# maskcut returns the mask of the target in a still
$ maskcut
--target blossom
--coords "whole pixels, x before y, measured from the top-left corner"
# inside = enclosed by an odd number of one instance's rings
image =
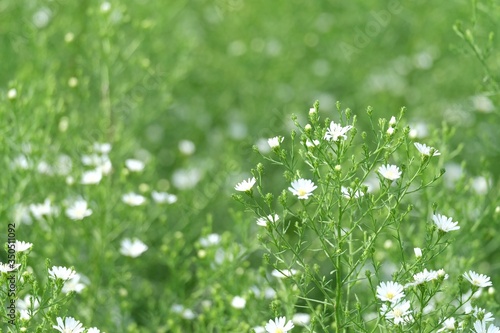
[[[31,248],[33,245],[32,243],[21,241],[16,240],[15,245],[16,252],[23,252]]]
[[[162,192],[152,191],[151,195],[154,201],[159,204],[165,203],[172,204],[176,202],[177,202],[177,196],[173,194],[170,194],[166,192]]]
[[[77,293],[81,293],[81,292],[86,286],[85,284],[80,281],[86,280],[83,278],[81,274],[76,273],[72,278],[66,281],[62,289],[62,292],[66,294],[72,291],[74,291]]]
[[[431,156],[431,151],[433,151],[432,156],[438,156],[442,154],[439,151],[432,147],[427,146],[427,145],[416,142],[414,144],[418,151],[423,155],[427,156]]]
[[[300,326],[305,326],[309,324],[311,319],[311,317],[309,314],[305,313],[297,313],[293,315],[292,320],[293,323]]]
[[[203,247],[207,247],[219,244],[222,238],[219,234],[215,233],[213,233],[199,239],[200,245]]]
[[[36,298],[29,294],[24,297],[24,299],[18,299],[16,303],[18,310],[19,310],[21,319],[29,320],[35,313],[35,310],[39,308],[39,302]]]
[[[7,94],[7,98],[11,100],[15,99],[17,96],[17,90],[14,88],[12,88],[8,90]]]
[[[307,139],[305,143],[306,147],[311,148],[312,148],[316,147],[320,145],[320,141],[315,139],[311,141],[312,140]]]
[[[82,199],[77,199],[71,206],[66,209],[66,214],[70,219],[75,220],[81,220],[86,217],[90,216],[92,214],[92,210],[88,208],[88,205],[86,201]]]
[[[479,287],[487,287],[492,286],[492,282],[490,281],[490,277],[487,276],[483,274],[479,274],[471,270],[470,271],[463,274],[464,277],[473,285]]]
[[[419,247],[415,248],[414,249],[414,253],[416,258],[421,258],[423,254],[422,255],[422,251],[421,248],[417,248]]]
[[[125,164],[128,170],[132,172],[139,172],[143,171],[144,167],[145,167],[145,163],[139,160],[135,159],[127,159],[126,161],[125,159]]]
[[[68,280],[72,279],[76,274],[76,272],[72,269],[66,267],[60,266],[54,266],[48,271],[50,279],[55,279]]]
[[[287,323],[286,317],[282,316],[284,317],[276,317],[274,321],[273,320],[269,320],[269,321],[265,326],[266,331],[269,333],[286,333],[291,330],[294,326],[293,322],[289,320]]]
[[[99,333],[101,332],[98,328],[94,327],[93,328],[89,328],[86,333]]]
[[[452,222],[452,218],[449,218],[443,215],[437,214],[439,215],[433,215],[433,220],[436,225],[438,229],[442,230],[443,232],[447,232],[460,229],[460,226],[458,226],[458,222]]]
[[[250,191],[256,182],[255,176],[239,183],[235,186],[235,190],[244,192],[249,191]]]
[[[339,124],[334,123],[333,120],[330,124],[330,125],[325,134],[324,138],[327,140],[334,141],[338,141],[339,139],[340,138],[345,139],[348,137],[345,135],[351,128],[352,130],[352,126],[350,125],[343,127]]]
[[[394,303],[396,302],[405,296],[403,290],[404,289],[402,285],[396,282],[390,281],[388,282],[382,282],[377,288],[377,296],[380,300],[385,301],[391,301],[389,302]]]
[[[144,196],[131,192],[128,193],[123,195],[122,197],[122,201],[128,205],[133,206],[139,206],[145,203],[146,199]]]
[[[196,148],[195,144],[192,141],[188,140],[180,140],[178,144],[178,148],[181,153],[185,155],[191,155],[195,152]]]
[[[34,218],[38,220],[42,219],[42,217],[52,215],[54,214],[58,211],[56,207],[52,206],[50,199],[45,199],[44,203],[42,204],[30,204],[29,207],[30,211]]]
[[[14,264],[14,265],[7,263],[0,263],[0,273],[5,273],[13,271],[17,269],[22,264]]]
[[[90,184],[97,184],[101,181],[103,172],[100,168],[97,168],[97,169],[84,172],[81,179],[81,184],[89,185]]]
[[[433,270],[429,271],[425,268],[424,271],[418,273],[414,275],[413,274],[414,282],[407,285],[418,285],[423,283],[426,282],[434,280],[438,278],[438,272]]]
[[[364,193],[360,190],[359,189],[355,191],[353,189],[342,186],[341,188],[341,192],[344,197],[349,199],[353,198],[355,199],[364,196]]]
[[[107,154],[111,151],[112,145],[109,143],[97,143],[97,142],[93,144],[93,147],[94,151],[95,151],[102,154]]]
[[[264,227],[266,227],[268,223],[268,221],[273,222],[273,223],[278,221],[279,219],[279,215],[275,214],[271,214],[266,217],[261,217],[257,219],[257,225]]]
[[[231,306],[236,309],[241,309],[245,308],[246,304],[246,300],[242,297],[238,296],[234,296],[231,302]]]
[[[489,325],[487,329],[486,327],[486,323],[485,321],[477,320],[478,321],[474,322],[474,329],[473,333],[500,333],[500,328],[492,324]]]
[[[53,325],[53,328],[57,330],[62,333],[80,333],[84,332],[85,329],[79,321],[74,319],[73,317],[65,317],[64,320],[60,317],[57,317],[57,325]]]
[[[393,321],[395,325],[404,324],[411,321],[411,317],[410,302],[406,300],[399,303],[388,305],[384,303],[381,308],[380,312],[388,319]]]
[[[478,320],[480,320],[484,322],[494,321],[494,318],[492,313],[491,312],[487,312],[485,309],[477,307],[472,308],[470,312],[472,312],[472,315]]]
[[[301,179],[296,180],[291,183],[291,187],[287,188],[295,195],[300,199],[308,199],[311,194],[312,196],[312,192],[317,188],[311,180],[307,179],[299,178]]]
[[[275,136],[277,137],[269,138],[268,140],[269,147],[273,149],[279,147],[281,142],[283,142],[284,138],[279,136]]]
[[[298,271],[294,269],[288,269],[278,270],[274,269],[271,273],[271,275],[277,278],[281,278],[290,277],[298,273]]]
[[[456,321],[454,317],[449,317],[451,318],[447,318],[443,323],[443,327],[436,332],[450,331],[454,331],[455,329],[455,323]]]
[[[378,172],[385,178],[391,180],[395,180],[400,178],[402,174],[402,173],[396,165],[384,165],[380,167],[379,166]]]
[[[132,239],[126,238],[121,241],[121,245],[120,252],[122,255],[127,256],[134,258],[138,257],[139,256],[148,249],[148,246],[143,243],[143,242],[136,238]]]

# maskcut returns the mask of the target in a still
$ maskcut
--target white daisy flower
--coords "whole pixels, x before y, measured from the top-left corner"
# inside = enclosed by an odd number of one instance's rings
[[[87,185],[93,184],[97,184],[101,181],[103,173],[100,168],[97,168],[97,169],[84,172],[82,175],[81,182],[79,183]]]
[[[490,324],[487,328],[486,326],[486,322],[478,320],[474,323],[473,333],[500,333],[500,328],[492,324]]]
[[[432,156],[438,156],[442,154],[437,150],[435,148],[416,142],[414,144],[418,151],[423,155],[427,156],[431,156],[431,151],[433,151]]]
[[[269,333],[286,333],[291,330],[294,326],[293,321],[288,321],[287,323],[286,317],[282,316],[284,317],[276,317],[274,321],[273,320],[269,320],[269,321],[265,326],[266,331]]]
[[[343,127],[339,124],[334,123],[333,120],[330,124],[330,125],[325,134],[324,139],[332,141],[338,141],[340,137],[341,138],[345,140],[347,138],[346,134],[351,128],[352,130],[352,126],[350,125]]]
[[[293,323],[300,326],[304,326],[309,325],[311,318],[311,317],[309,314],[305,313],[297,313],[293,315],[292,320]]]
[[[86,281],[87,281],[88,284],[88,279],[87,279],[80,274],[76,273],[72,278],[66,281],[62,289],[62,292],[66,294],[72,291],[74,291],[77,293],[81,293],[81,292],[86,286],[87,285],[81,282]]]
[[[463,275],[472,285],[483,288],[483,287],[487,287],[492,286],[492,282],[490,281],[490,277],[487,276],[483,274],[479,274],[471,270],[470,271],[463,274]]]
[[[429,271],[425,268],[424,271],[418,273],[414,275],[413,274],[414,282],[411,283],[407,285],[417,285],[434,280],[438,278],[438,272],[433,270]]]
[[[145,163],[139,160],[135,159],[127,159],[126,161],[125,159],[125,164],[128,170],[132,172],[140,172],[144,170],[145,164]]]
[[[147,199],[143,196],[132,192],[125,194],[122,197],[122,201],[126,204],[130,206],[139,206],[144,204],[146,200]]]
[[[283,142],[284,138],[279,136],[275,136],[277,137],[269,138],[268,141],[269,147],[272,149],[280,146],[280,143]]]
[[[414,248],[414,253],[416,258],[421,258],[423,254],[422,253],[422,252],[421,248]]]
[[[320,145],[320,141],[315,139],[311,141],[312,140],[307,139],[305,144],[307,148],[312,148],[316,147]]]
[[[110,150],[111,152],[112,145],[109,143],[94,143],[93,146],[93,150],[99,153],[104,154],[109,154]]]
[[[256,182],[255,176],[239,183],[235,186],[235,190],[243,192],[250,191]]]
[[[444,326],[437,331],[438,332],[455,331],[455,325],[456,321],[454,317],[450,317],[445,320],[442,325]]]
[[[279,215],[275,214],[271,214],[266,217],[261,217],[257,219],[257,225],[264,227],[266,227],[268,223],[268,221],[275,223],[276,222],[279,220]]]
[[[20,264],[14,264],[14,265],[6,263],[0,263],[0,273],[6,273],[14,271],[19,267],[22,265]]]
[[[436,214],[438,215],[433,215],[433,220],[438,229],[444,231],[442,232],[447,232],[460,229],[460,226],[458,226],[458,222],[452,222],[452,219],[440,214]]]
[[[172,204],[178,201],[176,200],[178,199],[176,195],[167,193],[168,192],[162,192],[152,191],[151,195],[153,199],[156,203],[161,204],[165,203]]]
[[[412,321],[411,317],[410,302],[406,300],[399,303],[388,305],[386,303],[382,304],[380,312],[388,319],[392,321],[396,325],[405,324]]]
[[[470,312],[471,312],[474,317],[478,320],[480,320],[484,322],[487,322],[494,321],[494,317],[492,313],[491,312],[487,312],[485,309],[477,307],[472,308]]]
[[[66,267],[60,266],[54,266],[48,271],[50,279],[60,279],[66,281],[72,279],[76,274],[76,272],[72,269]]]
[[[392,303],[395,303],[399,300],[405,296],[404,291],[404,287],[400,284],[396,282],[390,281],[388,282],[381,282],[377,289],[377,296],[380,300],[384,301],[388,301]]]
[[[395,180],[400,178],[402,174],[402,173],[396,165],[384,165],[380,167],[379,166],[378,172],[385,178],[391,180]]]
[[[32,243],[21,241],[16,240],[15,245],[16,252],[23,252],[31,248],[33,245]]]
[[[126,238],[121,241],[121,245],[120,252],[122,255],[127,256],[134,258],[138,257],[139,256],[148,249],[148,246],[143,243],[143,242],[136,238],[132,240],[128,238]]]
[[[295,195],[300,199],[308,199],[311,194],[312,196],[312,192],[317,188],[311,180],[307,179],[299,178],[301,179],[296,180],[291,183],[291,187],[287,188]]]
[[[29,320],[35,313],[37,311],[35,310],[39,308],[39,301],[31,295],[27,294],[23,299],[18,299],[16,303],[18,309],[20,313],[21,319]],[[32,298],[33,300],[33,305],[32,302]]]
[[[44,203],[42,204],[31,204],[29,205],[29,209],[34,218],[38,220],[42,219],[44,217],[56,214],[58,210],[57,207],[52,206],[51,202],[49,199],[45,199]]]
[[[70,219],[75,220],[81,220],[91,215],[92,214],[92,210],[88,207],[88,205],[86,201],[82,199],[78,199],[70,206],[66,209],[66,214]]]
[[[53,325],[53,328],[57,330],[62,333],[80,333],[84,332],[85,329],[79,321],[74,319],[73,317],[65,317],[64,320],[60,317],[56,317],[57,323],[57,325]]]

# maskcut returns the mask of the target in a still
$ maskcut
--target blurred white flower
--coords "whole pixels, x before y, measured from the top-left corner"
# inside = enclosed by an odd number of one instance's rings
[[[81,183],[86,185],[93,184],[97,184],[101,181],[102,177],[102,172],[100,169],[97,169],[93,170],[87,171],[82,174]]]
[[[421,248],[414,248],[414,253],[416,258],[421,258],[422,256],[422,252]]]
[[[17,309],[19,310],[21,319],[28,320],[34,315],[39,306],[39,301],[31,295],[27,294],[23,299],[19,298],[16,303]],[[33,297],[33,301],[32,303],[32,299]]]
[[[175,170],[172,176],[172,182],[175,187],[182,190],[190,189],[196,186],[200,180],[202,175],[198,169],[179,169]]]
[[[312,193],[317,187],[311,180],[307,179],[300,178],[300,179],[291,182],[291,187],[288,188],[292,193],[298,197],[298,199],[308,199],[312,194]]]
[[[397,120],[395,116],[394,116],[392,116],[389,121],[389,124],[392,128],[395,124],[396,126]]]
[[[495,110],[495,107],[493,103],[490,98],[484,95],[477,95],[472,97],[472,101],[474,109],[480,112],[485,113],[490,113]]]
[[[11,161],[10,165],[12,169],[19,169],[28,170],[31,166],[31,164],[26,156],[21,154],[16,157]]]
[[[122,196],[122,201],[126,204],[130,206],[138,206],[142,205],[146,202],[146,198],[144,196],[131,192],[129,193],[127,193]]]
[[[72,278],[66,281],[62,289],[62,292],[66,294],[72,291],[74,291],[77,293],[81,293],[81,292],[86,286],[87,283],[88,285],[88,280],[80,274],[76,273]],[[82,282],[86,282],[85,284]]]
[[[219,244],[222,238],[219,234],[215,233],[213,233],[199,239],[199,242],[202,247],[206,247],[213,246]]]
[[[111,4],[108,2],[107,1],[103,2],[100,6],[100,8],[101,12],[106,13],[110,11],[111,9]]]
[[[109,154],[112,148],[112,145],[109,143],[94,143],[93,146],[94,151],[99,153],[102,154]]]
[[[378,172],[385,178],[391,180],[395,180],[400,178],[402,174],[402,173],[396,165],[381,165],[383,166],[379,167]]]
[[[184,319],[189,320],[191,320],[195,318],[196,316],[196,314],[190,309],[184,309],[181,315]]]
[[[235,186],[235,190],[244,192],[246,191],[250,191],[256,182],[255,176],[239,183]]]
[[[292,318],[292,322],[295,324],[299,326],[304,326],[309,325],[311,318],[311,317],[309,314],[305,313],[295,313]]]
[[[39,220],[43,218],[48,216],[57,214],[58,210],[56,206],[52,206],[50,199],[45,199],[44,203],[42,204],[30,204],[29,207],[31,213],[35,219]]]
[[[355,191],[353,189],[342,186],[341,189],[341,193],[344,197],[349,199],[353,198],[355,199],[364,196],[364,193],[360,190],[359,189]]]
[[[315,139],[311,141],[312,140],[307,139],[305,145],[306,143],[306,147],[311,148],[318,147],[320,145],[320,141]]]
[[[292,276],[298,273],[298,271],[294,269],[288,269],[278,270],[274,269],[271,273],[271,275],[277,278],[287,278]]]
[[[20,267],[21,264],[14,264],[14,265],[6,263],[0,263],[0,273],[5,273],[9,272],[14,271],[19,267]]]
[[[145,164],[145,163],[139,160],[135,159],[127,159],[126,161],[125,159],[125,164],[128,170],[132,172],[140,172],[144,170]]]
[[[269,221],[274,223],[278,221],[279,219],[279,215],[275,214],[271,214],[266,217],[261,217],[257,219],[256,223],[260,226],[266,227],[268,222]]]
[[[231,306],[236,309],[241,309],[245,308],[246,304],[246,300],[242,297],[238,296],[234,296],[231,302]]]
[[[12,88],[8,90],[7,94],[7,98],[11,100],[15,99],[17,96],[17,90],[14,88]]]
[[[88,205],[86,201],[82,199],[78,199],[70,206],[66,209],[66,214],[70,219],[75,220],[81,220],[91,215],[92,214],[92,210],[88,207]]]
[[[66,267],[60,266],[54,266],[48,271],[50,279],[60,279],[65,280],[65,281],[73,278],[76,274],[76,272],[72,269]]]
[[[127,256],[134,258],[138,257],[139,256],[148,249],[148,246],[143,243],[143,242],[136,238],[132,240],[128,238],[126,238],[121,241],[121,245],[120,252],[122,255]]]
[[[482,176],[477,176],[479,177],[473,177],[471,181],[472,187],[477,194],[480,195],[484,195],[488,192],[488,188],[489,188],[491,184],[490,183],[486,178]]]
[[[176,202],[177,202],[177,196],[173,194],[170,194],[166,192],[162,192],[152,191],[151,195],[154,201],[159,204],[165,203],[172,204]]]
[[[450,317],[445,320],[442,325],[444,326],[437,331],[438,332],[455,331],[455,323],[456,321],[454,317]]]
[[[94,327],[93,328],[89,328],[86,333],[101,333],[101,332],[98,328]]]
[[[194,143],[192,141],[188,140],[181,140],[178,145],[178,148],[181,153],[185,155],[191,155],[195,152],[196,148]]]

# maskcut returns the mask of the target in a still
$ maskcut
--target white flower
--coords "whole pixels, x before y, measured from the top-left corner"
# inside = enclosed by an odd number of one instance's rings
[[[443,327],[436,332],[452,331],[455,331],[455,323],[456,321],[454,317],[449,317],[451,318],[447,318],[443,323]]]
[[[396,116],[392,116],[390,119],[389,124],[391,127],[395,125],[396,125],[397,121],[395,117]]]
[[[98,328],[94,327],[93,328],[89,328],[86,333],[99,333],[101,332]]]
[[[396,282],[390,281],[388,282],[382,282],[377,288],[377,296],[380,300],[384,301],[388,301],[392,303],[396,303],[399,300],[405,296],[403,290],[404,289],[402,285]]]
[[[339,139],[340,138],[345,139],[348,137],[345,135],[351,128],[352,130],[352,126],[350,125],[343,127],[339,124],[334,123],[333,120],[330,124],[330,126],[327,130],[324,137],[327,140],[334,141],[338,141]]]
[[[312,196],[312,192],[317,188],[311,180],[301,178],[297,180],[296,180],[291,183],[291,187],[287,188],[295,195],[300,199],[308,199],[311,194]]]
[[[234,296],[231,302],[231,306],[236,309],[241,309],[245,308],[246,304],[246,300],[243,298],[239,296]]]
[[[14,264],[14,265],[6,263],[0,263],[0,273],[5,273],[9,272],[14,271],[19,267],[22,265],[20,264]]]
[[[184,309],[181,315],[184,319],[191,320],[195,318],[196,316],[196,314],[190,309]]]
[[[269,321],[265,326],[266,331],[269,333],[286,333],[291,330],[294,326],[293,321],[288,321],[287,323],[286,317],[276,317],[274,321],[273,320],[269,320]]]
[[[474,329],[473,333],[500,333],[500,328],[492,324],[488,326],[488,329],[486,326],[486,322],[478,320],[474,323]]]
[[[315,139],[311,141],[311,140],[307,139],[305,144],[307,148],[312,148],[316,147],[320,145],[320,141]]]
[[[389,135],[390,136],[394,134],[395,130],[393,127],[389,127],[386,132],[388,136]]]
[[[219,244],[222,238],[219,234],[215,233],[213,233],[199,239],[200,244],[202,247],[206,247],[213,246]]]
[[[15,245],[16,252],[23,252],[31,248],[33,245],[32,243],[21,241],[16,240]]]
[[[434,280],[438,278],[438,272],[433,270],[429,271],[425,268],[424,271],[418,273],[414,275],[413,274],[414,282],[409,284],[410,285],[418,285],[423,283],[426,282]]]
[[[65,317],[64,320],[60,317],[57,317],[57,325],[53,325],[53,328],[57,330],[62,333],[81,333],[85,330],[81,323],[77,320],[76,320],[72,317]]]
[[[122,197],[122,201],[126,204],[132,206],[139,206],[145,203],[146,199],[144,196],[131,192],[130,193],[124,194]]]
[[[74,291],[77,293],[81,293],[81,292],[86,286],[87,285],[81,282],[86,279],[82,277],[83,276],[77,273],[72,277],[72,278],[66,281],[62,289],[62,292],[66,294],[72,291]]]
[[[31,295],[27,294],[24,298],[25,299],[18,299],[16,303],[17,307],[18,308],[20,313],[21,319],[29,320],[35,313],[35,311],[39,306],[39,301]],[[33,302],[32,304],[32,300],[33,298]]]
[[[29,207],[30,211],[34,218],[38,220],[42,219],[42,217],[52,215],[57,212],[57,208],[53,207],[50,200],[46,198],[43,204],[33,204],[29,205]]]
[[[11,100],[15,99],[17,96],[17,90],[14,88],[12,88],[8,90],[7,94],[7,98]]]
[[[452,219],[440,214],[436,214],[438,215],[433,215],[433,220],[438,229],[442,230],[443,232],[447,232],[460,229],[460,226],[458,226],[458,222],[452,222]]]
[[[176,202],[177,202],[177,196],[173,194],[170,194],[166,192],[162,192],[152,191],[151,195],[154,201],[159,204],[165,203],[172,204]]]
[[[490,281],[490,277],[487,276],[483,274],[479,274],[471,270],[470,271],[463,274],[464,277],[473,285],[479,287],[487,287],[492,286],[492,282]]]
[[[81,184],[89,185],[90,184],[97,184],[101,181],[103,172],[102,172],[100,168],[97,168],[97,169],[84,172],[81,179]]]
[[[90,216],[92,214],[92,210],[88,207],[88,205],[86,201],[82,199],[77,199],[71,206],[66,209],[66,214],[70,219],[75,220],[81,220],[86,217]]]
[[[388,319],[393,321],[395,325],[404,324],[408,323],[412,320],[410,314],[411,314],[410,305],[410,301],[404,301],[395,304],[391,304],[391,307],[386,304],[387,303],[382,304],[381,310],[381,314],[382,314]]]
[[[414,248],[414,253],[417,258],[421,258],[422,256],[422,252],[421,248]]]
[[[192,155],[195,151],[196,148],[194,143],[192,141],[188,140],[181,140],[178,144],[178,148],[181,153],[185,155]]]
[[[250,191],[256,182],[255,176],[239,183],[235,186],[235,190],[244,192],[249,191]]]
[[[305,313],[297,313],[293,315],[292,320],[293,323],[300,326],[305,326],[309,324],[311,319],[311,317],[309,314]]]
[[[260,326],[256,326],[252,328],[254,333],[266,333],[266,331],[264,327]]]
[[[144,167],[145,167],[145,163],[139,160],[135,159],[127,159],[126,161],[125,159],[125,164],[128,170],[132,172],[139,172],[143,171]]]
[[[279,220],[279,215],[276,214],[272,215],[272,214],[265,217],[261,217],[257,219],[257,225],[264,227],[266,227],[268,223],[268,221],[275,223],[276,222]]]
[[[423,155],[427,156],[431,156],[431,151],[433,151],[432,156],[438,156],[442,154],[437,150],[435,148],[416,142],[414,144],[418,151]]]
[[[281,142],[283,142],[284,138],[279,136],[275,136],[277,137],[269,138],[268,141],[269,147],[273,149],[274,148],[279,147]]]
[[[379,166],[378,172],[385,178],[391,180],[395,180],[400,178],[402,174],[402,173],[396,165],[384,165],[380,167]]]
[[[285,278],[290,277],[298,273],[298,271],[294,269],[288,269],[278,270],[274,269],[271,273],[271,275],[277,278]]]
[[[65,281],[73,278],[76,274],[76,272],[72,269],[66,267],[58,266],[54,266],[48,271],[50,279],[60,279],[65,280]]]
[[[132,240],[128,238],[126,238],[121,241],[121,245],[120,252],[122,255],[127,256],[134,258],[138,257],[139,256],[148,249],[148,246],[143,243],[143,242],[136,238]]]
[[[487,312],[485,309],[477,307],[475,307],[471,309],[472,315],[478,320],[482,320],[480,321],[487,322],[494,321],[494,317],[492,313],[491,312]]]
[[[360,190],[353,191],[353,189],[342,186],[341,188],[341,192],[344,197],[349,199],[352,198],[356,199],[357,198],[364,196],[364,193]]]

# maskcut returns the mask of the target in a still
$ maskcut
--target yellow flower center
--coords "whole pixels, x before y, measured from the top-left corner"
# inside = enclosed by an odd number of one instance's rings
[[[297,192],[299,195],[300,196],[305,196],[308,192],[304,189],[301,189],[297,190]],[[277,330],[277,333],[282,333],[282,331],[278,332]]]
[[[277,328],[275,331],[275,333],[283,333],[283,330],[281,328]]]
[[[388,292],[386,296],[389,300],[392,300],[393,299],[395,295],[391,292]]]

